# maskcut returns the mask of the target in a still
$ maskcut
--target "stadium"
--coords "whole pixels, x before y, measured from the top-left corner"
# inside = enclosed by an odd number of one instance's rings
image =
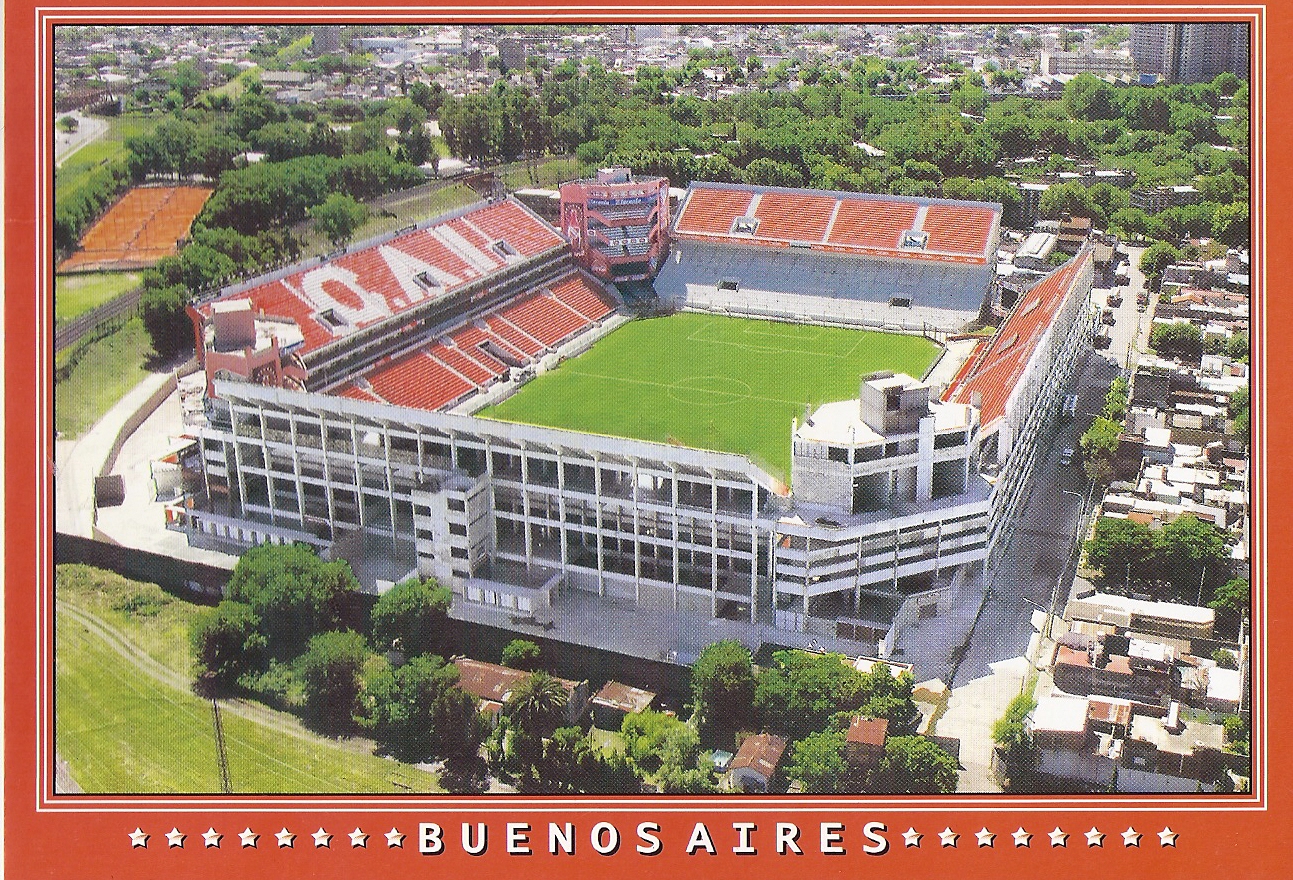
[[[999,205],[695,183],[681,199],[649,315],[626,305],[615,290],[581,268],[565,238],[511,198],[478,204],[328,257],[238,285],[190,308],[207,393],[190,465],[202,474],[192,494],[168,509],[168,522],[198,544],[232,550],[263,542],[306,541],[328,558],[346,558],[374,593],[413,573],[435,576],[455,591],[455,613],[518,628],[602,607],[666,613],[712,627],[741,626],[763,640],[804,633],[851,651],[891,651],[898,619],[937,608],[979,572],[1009,526],[1040,437],[1053,418],[1080,345],[1090,339],[1091,258],[1085,250],[1027,294],[993,336],[956,339],[957,332],[991,306]]]

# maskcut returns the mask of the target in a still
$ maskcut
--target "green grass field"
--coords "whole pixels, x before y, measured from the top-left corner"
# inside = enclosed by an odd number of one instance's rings
[[[55,278],[55,321],[56,325],[72,319],[138,286],[140,282],[140,274],[127,272],[99,272],[95,273],[60,275]]]
[[[161,118],[126,116],[108,120],[109,128],[103,135],[72,153],[55,172],[55,197],[56,205],[75,193],[93,170],[109,162],[125,156],[125,138],[147,134],[157,126]]]
[[[59,755],[68,762],[71,775],[86,792],[212,793],[220,788],[210,704],[188,692],[169,687],[143,674],[92,631],[68,613],[57,614],[56,699],[56,744]],[[226,711],[221,713],[234,792],[279,793],[365,793],[439,790],[435,777],[409,766],[344,749],[321,737],[302,738]]]
[[[192,655],[188,633],[191,622],[202,606],[176,597],[154,584],[131,580],[114,572],[78,564],[63,564],[55,567],[56,598],[91,614],[116,629],[154,660],[187,677],[192,674]]]
[[[141,319],[133,318],[119,330],[89,344],[66,380],[55,384],[55,428],[70,440],[86,430],[131,389],[148,375],[145,364],[156,355]],[[68,356],[72,348],[59,357]]]
[[[479,413],[490,418],[743,454],[784,480],[789,475],[791,418],[802,414],[803,406],[858,397],[860,376],[883,368],[921,377],[938,355],[937,345],[919,337],[689,313],[635,321],[610,334],[585,354],[530,382],[512,397]]]

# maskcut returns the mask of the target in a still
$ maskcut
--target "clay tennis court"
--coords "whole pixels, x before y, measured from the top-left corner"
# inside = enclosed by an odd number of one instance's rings
[[[176,253],[178,241],[186,236],[194,219],[212,193],[211,188],[183,186],[179,187],[138,187],[129,191],[85,234],[77,251],[59,266],[59,272],[141,268],[153,265],[161,258]]]

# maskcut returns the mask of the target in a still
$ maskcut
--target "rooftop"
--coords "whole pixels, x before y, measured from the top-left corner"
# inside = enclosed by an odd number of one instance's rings
[[[593,698],[592,703],[603,705],[629,713],[642,711],[648,709],[655,700],[655,693],[634,687],[615,681],[608,681],[597,693]]]
[[[763,733],[750,736],[742,743],[730,765],[730,770],[750,769],[767,778],[775,772],[787,747],[787,740],[774,734]]]
[[[1006,405],[1026,371],[1039,343],[1082,274],[1082,270],[1092,258],[1088,248],[1046,277],[1019,300],[1013,311],[994,336],[991,344],[978,357],[974,365],[944,393],[943,401],[973,403],[976,396],[980,402],[980,421],[986,432],[1005,415]]]
[[[1080,733],[1085,731],[1090,702],[1088,699],[1053,695],[1041,699],[1032,713],[1032,730],[1063,733]]]

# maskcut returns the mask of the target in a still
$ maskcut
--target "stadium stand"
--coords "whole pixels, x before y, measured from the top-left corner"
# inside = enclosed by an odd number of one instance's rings
[[[912,228],[919,208],[913,204],[855,200],[845,199],[840,202],[840,207],[827,240],[828,244],[873,248],[896,249],[902,232]]]
[[[767,193],[759,202],[755,215],[759,222],[756,236],[762,238],[820,242],[824,237],[829,223],[839,201],[834,198]]]
[[[729,235],[736,217],[744,216],[750,205],[753,195],[750,191],[707,188],[693,190],[678,218],[676,232]]]
[[[370,373],[366,377],[376,393],[390,403],[422,409],[434,410],[448,405],[476,388],[470,382],[455,373],[425,352],[417,351],[392,360]]]

